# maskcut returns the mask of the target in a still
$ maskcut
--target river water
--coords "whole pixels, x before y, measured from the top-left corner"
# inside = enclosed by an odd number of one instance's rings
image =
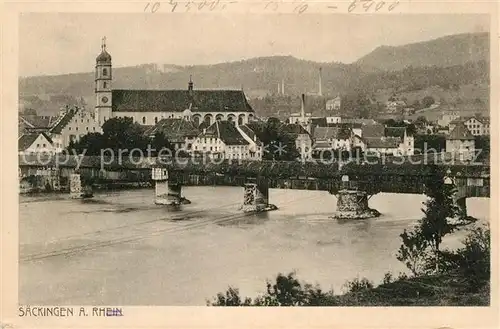
[[[265,291],[265,280],[275,278],[276,274],[296,271],[298,278],[340,293],[346,280],[365,277],[379,284],[386,272],[400,273],[407,270],[395,257],[400,244],[399,234],[406,228],[410,228],[421,216],[423,195],[379,194],[370,198],[370,206],[380,211],[383,216],[372,220],[340,222],[329,218],[336,209],[336,198],[327,192],[270,189],[270,202],[278,206],[280,210],[256,215],[243,215],[238,208],[243,200],[243,189],[236,187],[183,187],[183,194],[193,202],[177,211],[154,205],[152,189],[112,192],[98,192],[92,200],[70,200],[67,195],[20,196],[20,229],[19,298],[22,305],[205,305],[206,300],[227,289],[229,285],[237,287],[243,295],[253,297]],[[489,221],[489,198],[469,198],[467,202],[469,215]],[[464,234],[459,232],[445,241],[449,247],[458,246]]]

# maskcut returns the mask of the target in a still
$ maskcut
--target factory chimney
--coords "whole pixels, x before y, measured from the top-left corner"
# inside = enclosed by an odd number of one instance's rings
[[[318,96],[322,96],[322,69],[320,66],[319,71],[319,83]]]
[[[284,79],[282,79],[281,88],[282,95],[285,95],[285,88],[284,90],[285,86],[284,83]]]

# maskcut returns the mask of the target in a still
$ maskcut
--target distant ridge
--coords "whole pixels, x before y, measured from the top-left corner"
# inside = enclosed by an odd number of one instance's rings
[[[364,56],[354,63],[366,70],[371,69],[391,71],[398,70],[411,66],[413,67],[434,66],[446,67],[456,65],[461,65],[467,62],[474,62],[484,60],[489,60],[489,33],[466,33],[441,37],[433,40],[408,44],[401,46],[380,46],[370,53]]]

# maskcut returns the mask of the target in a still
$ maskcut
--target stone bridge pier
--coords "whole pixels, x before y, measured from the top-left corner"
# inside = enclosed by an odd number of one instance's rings
[[[247,213],[256,212],[268,211],[277,209],[276,205],[269,204],[269,184],[267,178],[259,178],[254,181],[248,182],[244,184],[244,190],[242,210]]]
[[[341,186],[340,190],[336,193],[337,201],[337,209],[333,217],[336,219],[366,219],[380,216],[380,214],[377,210],[369,208],[368,203],[369,197],[367,192],[360,189],[354,182],[350,181],[348,176],[344,175],[342,178]]]
[[[89,198],[93,197],[93,193],[92,186],[90,183],[86,183],[85,181],[79,173],[75,173],[70,175],[69,186],[70,193],[70,197],[74,199]]]
[[[169,177],[169,173],[167,169],[161,168],[152,168],[152,178],[155,182],[155,204],[159,205],[178,206],[182,204],[188,204],[191,202],[182,196],[182,184]]]

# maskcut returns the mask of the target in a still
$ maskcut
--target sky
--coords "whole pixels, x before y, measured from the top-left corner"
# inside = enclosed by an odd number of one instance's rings
[[[468,14],[432,14],[371,15],[309,14],[300,15],[286,14],[269,15],[247,14],[185,14],[173,15],[163,14],[147,15],[143,14],[67,13],[22,13],[19,20],[19,72],[20,76],[51,75],[93,71],[95,63],[95,58],[100,52],[101,38],[106,35],[108,53],[112,54],[113,66],[118,67],[150,63],[186,65],[211,64],[247,59],[260,56],[291,55],[298,58],[322,62],[334,62],[351,63],[382,45],[394,46],[433,39],[447,35],[470,32],[489,32],[488,16]]]

